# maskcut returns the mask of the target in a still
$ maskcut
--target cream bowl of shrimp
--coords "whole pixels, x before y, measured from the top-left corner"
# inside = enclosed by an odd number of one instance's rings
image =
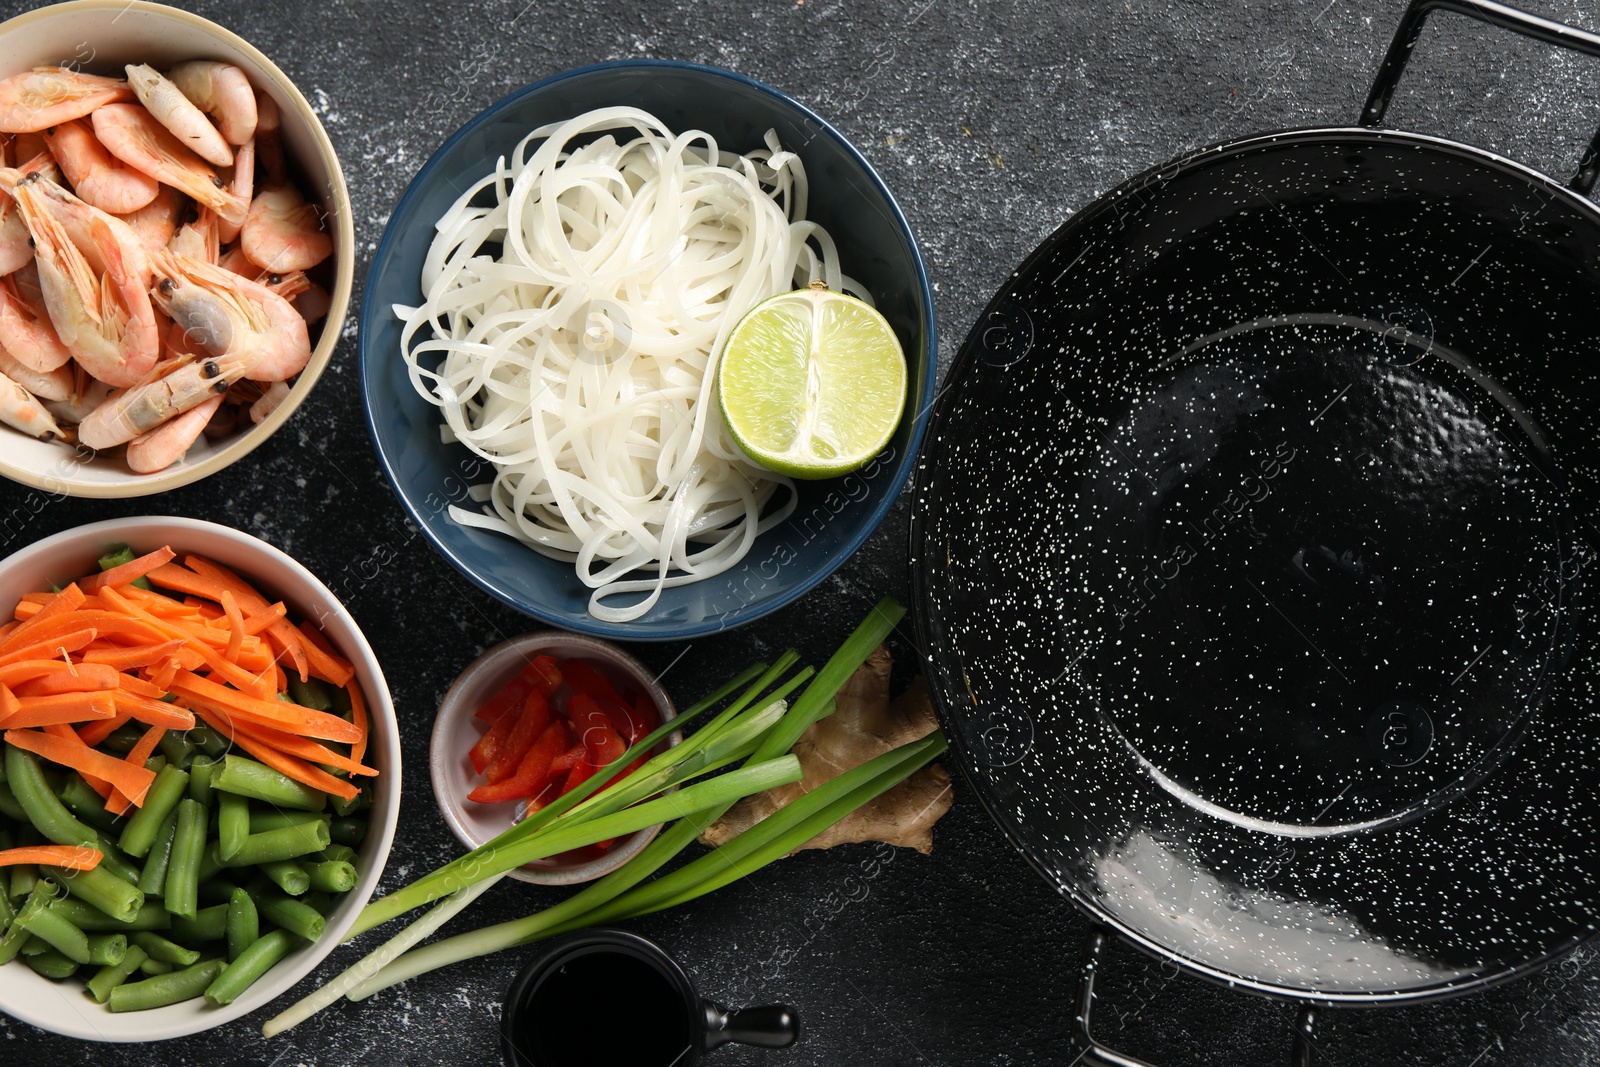
[[[266,56],[229,30],[189,12],[138,0],[73,0],[0,22],[0,474],[51,494],[132,498],[192,483],[246,456],[288,420],[331,360],[348,307],[353,282],[354,238],[347,188],[332,144],[302,93]]]

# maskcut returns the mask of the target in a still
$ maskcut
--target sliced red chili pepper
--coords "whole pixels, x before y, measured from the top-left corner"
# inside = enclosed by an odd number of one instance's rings
[[[587,759],[587,750],[580,741],[574,744],[552,762],[551,771],[552,776],[559,774],[565,774],[571,771]]]
[[[511,680],[484,703],[473,716],[479,720],[492,724],[498,722],[508,712],[519,706],[526,696],[534,687],[534,681],[526,669]]]
[[[623,702],[614,685],[596,665],[588,661],[580,659],[569,659],[561,662],[561,673],[564,680],[576,692],[597,700],[607,699],[619,703]]]
[[[579,691],[569,699],[567,706],[568,716],[581,741],[589,752],[590,760],[598,767],[603,767],[616,760],[626,751],[626,747],[611,721],[595,700]]]
[[[660,717],[659,710],[653,700],[644,694],[639,694],[634,697],[633,704],[633,709],[643,723],[645,734],[655,729],[660,725]]]
[[[499,751],[484,772],[486,781],[491,785],[518,773],[520,764],[535,740],[539,738],[551,721],[546,699],[543,693],[535,689],[526,696],[516,722]]]
[[[606,716],[620,737],[630,745],[638,741],[648,733],[648,729],[643,725],[643,721],[633,709],[621,703],[598,697],[595,702]]]
[[[512,714],[502,714],[470,751],[469,758],[475,770],[481,774],[496,759],[520,716]],[[525,699],[525,694],[520,699]]]
[[[568,745],[566,726],[558,721],[549,723],[530,746],[512,774],[500,780],[477,787],[469,795],[469,799],[481,803],[496,803],[516,799],[541,797],[550,777],[550,769],[553,761]]]
[[[561,790],[563,796],[575,789],[593,775],[597,769],[585,753],[572,768]]]
[[[556,657],[546,654],[540,654],[533,659],[524,673],[533,680],[533,684],[548,697],[560,687],[564,679]]]

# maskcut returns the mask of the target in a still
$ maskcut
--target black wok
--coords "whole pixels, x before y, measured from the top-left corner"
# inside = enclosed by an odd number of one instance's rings
[[[1569,185],[1468,144],[1377,127],[1428,12],[1442,8],[1598,56],[1600,37],[1482,0],[1416,0],[1406,13],[1357,127],[1290,130],[1215,145],[1138,176],[1072,217],[1021,266],[979,321],[952,369],[917,473],[911,569],[929,684],[961,766],[991,814],[1038,871],[1101,924],[1087,947],[1078,1021],[1085,1063],[1134,1063],[1089,1038],[1094,969],[1108,930],[1208,978],[1309,1005],[1402,1003],[1468,991],[1531,972],[1591,937],[1600,922],[1600,721],[1593,686],[1595,628],[1589,579],[1600,501],[1600,212],[1586,197],[1596,179],[1598,135]],[[1295,1055],[1310,1056],[1308,1012]]]

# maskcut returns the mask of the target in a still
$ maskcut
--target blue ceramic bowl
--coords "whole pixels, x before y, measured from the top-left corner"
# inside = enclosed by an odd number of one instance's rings
[[[673,640],[694,637],[750,622],[797,599],[841,565],[877,529],[911,472],[929,417],[936,371],[935,320],[931,288],[923,258],[899,206],[872,167],[840,133],[804,106],[772,88],[730,71],[678,62],[639,60],[596,65],[553,76],[506,97],[473,118],[430,158],[407,189],[392,215],[368,276],[360,327],[361,380],[368,424],[384,469],[409,514],[448,561],[484,590],[528,615],[571,630],[622,640]],[[823,224],[838,243],[844,270],[866,285],[900,338],[909,366],[907,413],[885,453],[855,475],[802,485],[798,508],[789,521],[761,536],[740,565],[713,579],[665,590],[648,615],[627,623],[601,623],[586,612],[590,593],[568,564],[543,557],[510,538],[460,526],[448,517],[451,503],[476,508],[466,497],[469,485],[489,480],[485,464],[462,446],[440,444],[440,414],[413,390],[406,373],[393,305],[420,303],[420,270],[437,219],[471,182],[485,174],[533,128],[599,107],[631,104],[653,113],[672,129],[706,129],[724,148],[744,152],[761,146],[764,131],[775,128],[785,147],[801,155],[812,187],[808,217]]]

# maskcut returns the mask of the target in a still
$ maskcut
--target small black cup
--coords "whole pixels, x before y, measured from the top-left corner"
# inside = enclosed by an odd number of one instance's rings
[[[657,945],[629,932],[602,929],[575,933],[555,941],[521,971],[508,990],[502,1010],[501,1047],[506,1067],[687,1067],[708,1051],[730,1042],[777,1049],[792,1045],[799,1037],[800,1024],[794,1009],[779,1005],[730,1010],[698,996],[683,969]]]

